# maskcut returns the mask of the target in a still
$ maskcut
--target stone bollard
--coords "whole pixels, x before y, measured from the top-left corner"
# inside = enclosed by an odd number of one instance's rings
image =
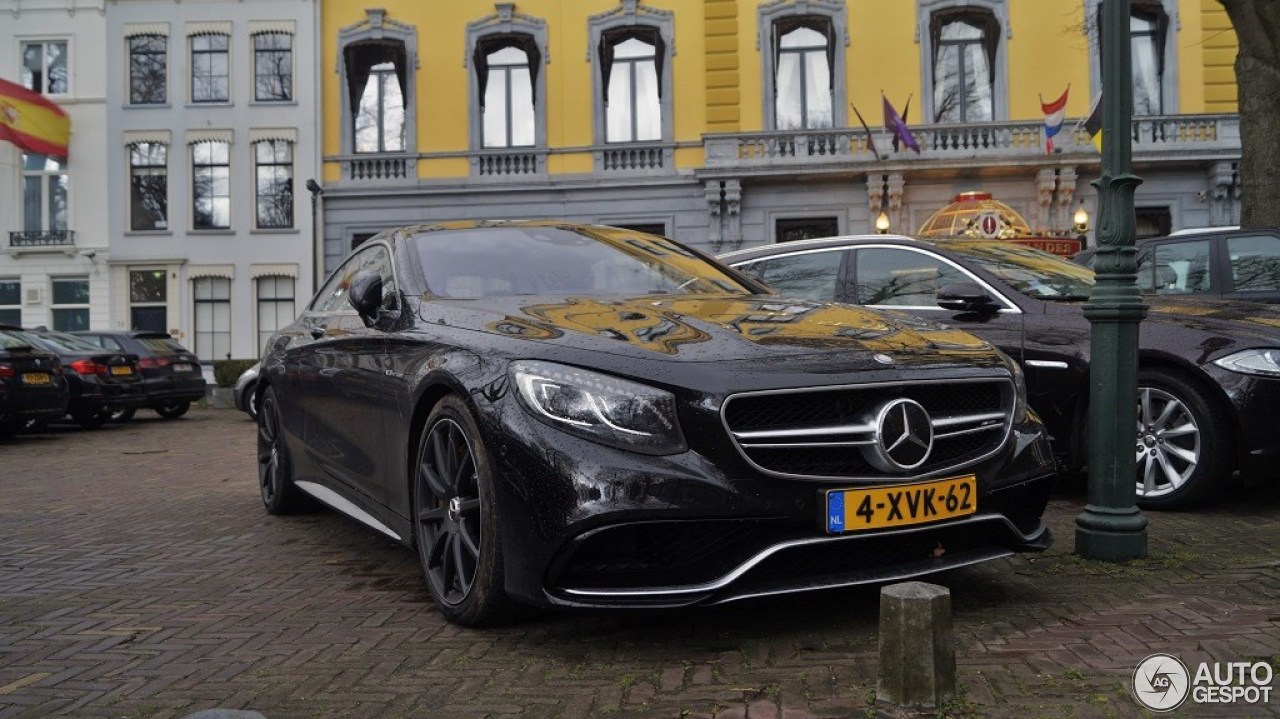
[[[950,593],[945,587],[913,581],[883,587],[881,592],[879,642],[879,663],[876,702],[883,707],[918,708],[936,708],[954,696],[956,686],[955,648],[952,627]]]

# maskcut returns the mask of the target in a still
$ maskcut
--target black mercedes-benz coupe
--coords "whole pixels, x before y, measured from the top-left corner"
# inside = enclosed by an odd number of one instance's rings
[[[538,605],[672,607],[910,577],[1049,546],[1052,537],[1041,521],[1055,466],[1040,421],[1027,407],[1018,366],[989,344],[964,332],[849,306],[786,298],[672,240],[611,228],[546,222],[441,224],[384,232],[360,246],[328,280],[298,319],[271,339],[259,376],[259,480],[266,511],[281,515],[316,499],[417,550],[431,593],[446,618],[471,626],[500,620],[519,602]]]
[[[723,255],[720,260],[752,274],[782,292],[817,299],[843,301],[885,310],[898,310],[958,327],[991,342],[1025,365],[1031,405],[1044,420],[1068,468],[1080,469],[1086,460],[1090,329],[1083,306],[1093,285],[1093,271],[1030,247],[983,240],[916,240],[895,236],[850,236],[758,247]],[[1237,468],[1247,475],[1274,478],[1280,443],[1280,310],[1274,305],[1206,299],[1147,296],[1149,311],[1139,330],[1138,418],[1136,450],[1138,503],[1148,509],[1197,507],[1222,491]]]

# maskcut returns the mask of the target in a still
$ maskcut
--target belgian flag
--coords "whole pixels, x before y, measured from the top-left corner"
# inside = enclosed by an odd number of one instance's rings
[[[1085,120],[1083,124],[1084,129],[1089,135],[1091,141],[1101,154],[1103,139],[1102,133],[1101,102],[1101,93],[1098,98],[1094,101],[1091,113]]]

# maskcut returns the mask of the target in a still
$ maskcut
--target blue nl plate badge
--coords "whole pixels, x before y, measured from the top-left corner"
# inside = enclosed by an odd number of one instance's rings
[[[831,491],[827,493],[827,526],[828,532],[835,533],[843,533],[845,526],[845,493],[841,491]]]

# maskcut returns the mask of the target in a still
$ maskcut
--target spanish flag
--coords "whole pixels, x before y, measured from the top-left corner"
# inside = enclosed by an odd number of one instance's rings
[[[6,140],[29,152],[56,157],[67,158],[71,120],[61,108],[39,94],[15,83],[0,79],[0,140]]]

